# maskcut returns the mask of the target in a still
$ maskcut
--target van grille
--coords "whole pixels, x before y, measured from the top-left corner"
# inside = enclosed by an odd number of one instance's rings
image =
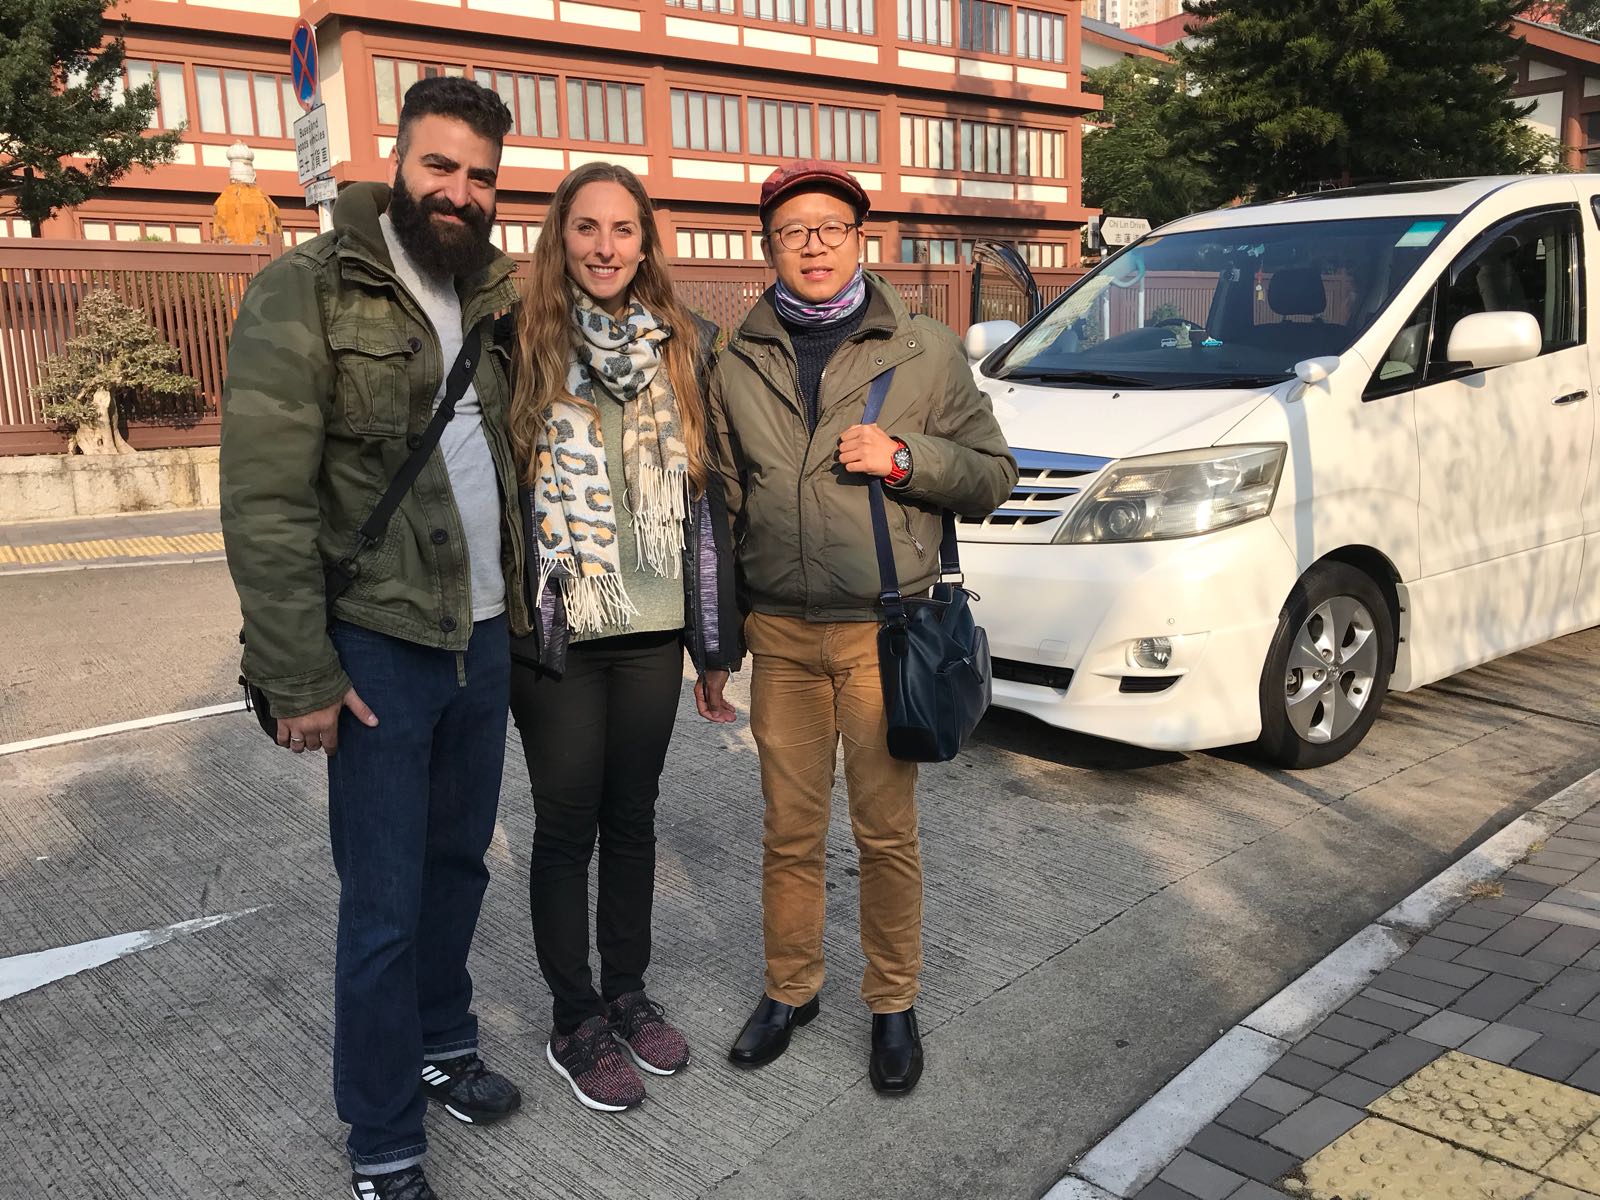
[[[959,523],[963,534],[972,541],[1007,540],[1004,533],[1044,533],[1037,527],[1054,524],[1062,518],[1089,480],[1110,463],[1112,459],[1067,453],[1011,448],[1019,469],[1019,479],[1006,503],[987,516],[979,519],[962,518]],[[1019,540],[1036,540],[1027,535]]]

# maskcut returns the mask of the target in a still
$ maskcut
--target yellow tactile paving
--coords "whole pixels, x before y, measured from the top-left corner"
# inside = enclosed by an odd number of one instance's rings
[[[1556,1183],[1547,1181],[1536,1190],[1530,1200],[1600,1200],[1600,1196],[1592,1192],[1579,1190]]]
[[[1543,1174],[1571,1188],[1582,1189],[1582,1194],[1587,1195],[1600,1191],[1600,1126],[1595,1126],[1584,1132],[1564,1151],[1553,1159],[1543,1170]]]
[[[1530,1200],[1543,1181],[1533,1175],[1377,1117],[1366,1119],[1304,1164],[1300,1179],[1285,1182],[1287,1191],[1306,1200]]]
[[[1531,1170],[1543,1168],[1581,1133],[1600,1120],[1600,1097],[1452,1050],[1368,1106],[1369,1111],[1416,1130]],[[1596,1186],[1600,1176],[1591,1181],[1562,1179],[1576,1186]]]
[[[154,557],[167,555],[216,553],[223,550],[223,538],[219,531],[187,534],[104,539],[92,539],[70,542],[15,546],[0,546],[0,564],[46,564],[73,561],[91,561],[100,559]]]

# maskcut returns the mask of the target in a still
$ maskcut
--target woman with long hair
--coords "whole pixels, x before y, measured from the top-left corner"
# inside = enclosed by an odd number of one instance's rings
[[[513,644],[512,706],[532,781],[536,825],[531,854],[530,901],[537,959],[554,1001],[547,1060],[585,1106],[605,1112],[632,1108],[646,1094],[639,1071],[670,1076],[689,1062],[688,1042],[646,992],[655,865],[655,804],[681,691],[685,647],[699,674],[693,690],[699,714],[719,723],[736,719],[723,694],[729,669],[737,669],[741,647],[720,478],[708,468],[705,395],[716,328],[691,313],[675,295],[652,204],[637,178],[624,167],[594,162],[569,173],[554,195],[523,291],[518,318],[510,425],[523,476],[533,634]],[[598,992],[589,967],[588,869],[598,842]]]

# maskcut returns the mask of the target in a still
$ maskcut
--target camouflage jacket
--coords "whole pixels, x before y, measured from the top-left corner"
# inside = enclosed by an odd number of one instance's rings
[[[222,407],[221,506],[226,552],[244,618],[244,673],[265,690],[277,716],[296,716],[336,702],[351,687],[326,630],[323,568],[355,550],[357,533],[427,423],[447,364],[427,316],[397,281],[379,223],[391,192],[380,184],[353,184],[335,205],[333,230],[286,254],[263,270],[246,291],[233,331]],[[357,578],[334,606],[338,618],[422,645],[461,652],[472,634],[467,547],[442,456],[436,451],[390,521],[381,543],[359,552]],[[523,595],[524,545],[516,498],[516,475],[506,422],[509,399],[508,349],[497,340],[477,365],[474,383],[502,493],[502,553],[509,620],[514,633],[529,628]],[[499,254],[487,268],[458,282],[464,331],[515,301],[511,259]]]

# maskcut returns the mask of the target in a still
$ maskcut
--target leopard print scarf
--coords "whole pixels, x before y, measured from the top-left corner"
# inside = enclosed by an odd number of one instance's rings
[[[606,314],[580,288],[572,287],[574,343],[566,389],[575,399],[554,404],[535,450],[538,478],[534,496],[537,535],[541,544],[539,595],[552,576],[558,577],[570,627],[576,634],[629,625],[637,610],[629,598],[621,575],[615,510],[602,435],[596,386],[622,404],[624,501],[633,518],[638,547],[638,569],[676,578],[681,568],[688,500],[688,461],[669,373],[662,368],[661,346],[672,332],[635,300],[619,321]]]

